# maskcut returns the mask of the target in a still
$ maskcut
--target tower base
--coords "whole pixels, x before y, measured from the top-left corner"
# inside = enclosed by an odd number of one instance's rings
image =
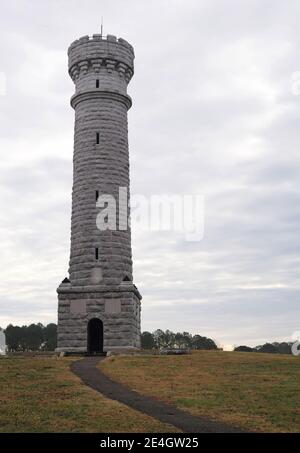
[[[124,282],[119,286],[110,288],[103,286],[72,287],[71,283],[62,283],[58,289],[58,323],[57,352],[78,353],[94,353],[98,352],[136,350],[141,346],[140,316],[141,306],[141,295],[132,282]]]

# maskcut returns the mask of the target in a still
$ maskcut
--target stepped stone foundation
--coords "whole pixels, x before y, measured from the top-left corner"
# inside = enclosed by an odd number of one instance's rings
[[[131,232],[129,227],[119,228],[119,221],[122,208],[119,204],[120,187],[127,190],[128,203],[130,196],[127,112],[132,102],[127,93],[127,86],[134,73],[134,52],[132,46],[123,39],[108,35],[105,39],[100,35],[93,35],[92,39],[86,36],[74,42],[69,49],[69,73],[75,85],[75,93],[71,99],[71,104],[75,111],[75,119],[71,235],[71,247],[69,269],[69,276],[58,287],[58,352],[97,352],[140,348],[140,328],[141,296],[133,282],[132,271]],[[112,195],[116,201],[117,230],[98,230],[95,219],[101,210],[96,204],[100,195]],[[130,214],[127,202],[125,208],[126,219]],[[90,323],[96,319],[97,323]]]

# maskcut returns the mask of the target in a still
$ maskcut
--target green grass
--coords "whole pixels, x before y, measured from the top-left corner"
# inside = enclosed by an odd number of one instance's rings
[[[106,398],[83,384],[69,369],[72,358],[58,358],[54,357],[48,358],[13,357],[11,358],[0,358],[0,373],[1,377],[0,396],[0,432],[142,432],[173,432],[177,431],[174,427],[165,424],[131,409],[124,405]]]
[[[202,415],[255,431],[280,432],[300,432],[300,394],[299,390],[300,376],[300,359],[294,356],[270,354],[211,351],[199,351],[190,355],[178,356],[126,356],[110,357],[100,364],[102,370],[114,379],[119,381],[142,393],[154,396],[165,401],[171,402],[179,407],[196,415]]]

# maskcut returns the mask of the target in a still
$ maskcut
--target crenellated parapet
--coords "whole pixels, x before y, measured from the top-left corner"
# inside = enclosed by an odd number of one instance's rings
[[[85,36],[73,42],[68,50],[69,62],[69,73],[75,85],[79,79],[84,77],[90,73],[92,73],[96,76],[116,74],[128,84],[134,73],[134,52],[133,48],[128,42],[121,38],[117,39],[114,35],[108,35],[105,39],[102,35],[96,34],[91,37]]]

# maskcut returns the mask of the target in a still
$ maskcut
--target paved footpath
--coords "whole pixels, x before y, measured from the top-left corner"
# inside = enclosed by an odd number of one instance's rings
[[[104,357],[87,357],[71,364],[71,369],[84,383],[108,398],[115,400],[143,413],[153,417],[161,421],[172,425],[187,433],[233,433],[242,432],[242,430],[226,424],[210,420],[203,417],[195,416],[179,409],[171,405],[160,401],[155,398],[143,395],[133,390],[122,384],[115,382],[103,373],[97,366]]]

